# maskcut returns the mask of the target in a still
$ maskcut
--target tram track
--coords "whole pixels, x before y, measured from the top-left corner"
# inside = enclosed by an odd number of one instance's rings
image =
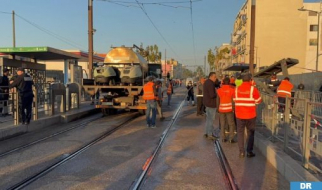
[[[142,170],[138,178],[134,180],[134,181],[129,189],[132,190],[134,190],[141,189],[147,176],[148,172],[152,166],[156,159],[158,154],[160,151],[171,128],[175,123],[178,118],[180,112],[185,102],[185,99],[187,98],[184,98],[179,107],[176,111],[167,127],[162,134],[160,138],[159,142],[157,146],[154,150],[151,156],[147,159],[142,168]]]
[[[79,148],[78,148],[69,154],[63,154],[67,156],[52,164],[46,167],[40,171],[35,174],[34,174],[15,184],[8,188],[10,190],[15,190],[22,189],[26,187],[35,181],[39,179],[49,173],[56,168],[69,161],[90,148],[100,141],[104,139],[112,134],[117,131],[131,121],[136,119],[137,117],[138,119],[139,114],[135,114],[130,117],[120,124],[119,124],[112,128],[107,130],[97,137],[93,139],[89,142]]]
[[[216,153],[220,166],[227,189],[232,190],[237,190],[239,189],[237,185],[228,161],[223,151],[219,141],[217,139],[214,143]]]
[[[87,124],[96,120],[102,118],[102,116],[95,116],[93,117],[81,122],[82,123],[74,123],[73,126],[67,129],[62,130],[36,140],[21,146],[19,146],[10,150],[0,153],[0,158],[1,158],[15,152],[25,149],[29,147],[37,144],[41,142],[45,141],[49,139],[57,136],[68,132],[78,128],[86,126]]]

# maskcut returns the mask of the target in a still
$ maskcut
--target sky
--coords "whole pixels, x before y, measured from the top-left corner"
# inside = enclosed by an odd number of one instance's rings
[[[203,65],[205,56],[210,48],[213,49],[223,43],[229,43],[234,21],[245,0],[192,0],[192,9],[190,9],[190,0],[93,0],[93,16],[95,33],[94,34],[94,51],[98,53],[107,53],[111,46],[131,46],[135,44],[139,46],[142,43],[144,47],[156,44],[163,55],[163,60],[166,51],[167,59],[174,58],[183,64],[192,66],[197,65]],[[12,47],[13,42],[12,27],[12,16],[10,13],[14,10],[16,14],[15,20],[16,34],[16,47],[48,46],[59,49],[79,49],[84,51],[88,51],[88,0],[0,0],[0,47]],[[320,0],[305,0],[305,2],[320,2]],[[136,2],[143,3],[142,9]]]

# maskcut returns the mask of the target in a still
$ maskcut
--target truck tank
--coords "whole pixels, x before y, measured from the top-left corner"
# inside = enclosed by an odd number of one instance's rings
[[[115,68],[111,66],[103,65],[105,66],[101,66],[94,69],[94,79],[96,83],[96,84],[100,84],[115,85],[115,81],[117,76],[116,68]]]
[[[127,47],[121,46],[123,47],[116,47],[111,50],[106,56],[104,62],[104,64],[111,66],[117,67],[120,73],[120,79],[123,84],[140,85],[142,85],[143,78],[148,71],[148,64],[146,60],[138,53],[134,51],[133,51],[132,47]]]

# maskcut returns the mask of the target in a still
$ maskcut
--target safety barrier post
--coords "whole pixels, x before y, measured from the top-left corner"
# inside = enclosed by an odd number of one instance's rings
[[[14,121],[14,125],[18,125],[19,123],[19,98],[18,93],[16,88],[13,88],[13,96],[12,94],[13,100],[13,107]]]
[[[285,152],[286,152],[288,148],[289,139],[289,135],[290,119],[290,113],[291,103],[291,99],[290,97],[286,97],[285,105],[284,118],[284,125],[283,123],[284,129],[284,144],[283,148]]]
[[[33,102],[33,120],[38,120],[38,92],[36,87],[34,85],[33,87],[33,91],[34,95]]]
[[[273,142],[275,139],[276,129],[277,121],[276,123],[277,117],[278,103],[277,104],[276,99],[273,95],[272,99],[273,97],[273,108],[272,121],[271,126],[272,126],[271,130],[273,139],[272,137]]]
[[[67,104],[66,111],[69,111],[71,108],[71,97],[69,85],[68,83],[66,86],[66,100]]]
[[[44,104],[45,114],[48,115],[50,114],[50,110],[49,110],[50,108],[49,104],[50,106],[50,87],[45,87],[45,100]]]
[[[310,148],[310,140],[311,124],[312,104],[306,98],[305,101],[305,110],[304,119],[303,136],[303,154],[303,158],[302,160],[305,168],[308,169],[309,167]]]

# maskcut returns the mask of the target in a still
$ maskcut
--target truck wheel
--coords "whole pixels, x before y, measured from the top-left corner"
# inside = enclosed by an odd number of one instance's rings
[[[143,109],[139,109],[138,111],[141,115],[145,115],[145,110]]]

